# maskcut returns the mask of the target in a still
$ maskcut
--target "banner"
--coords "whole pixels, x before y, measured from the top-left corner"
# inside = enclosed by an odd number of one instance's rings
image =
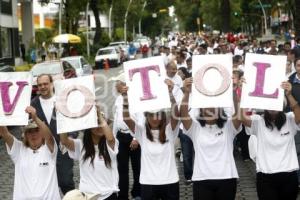
[[[54,82],[55,92],[55,96],[56,102],[55,102],[57,122],[57,133],[64,133],[92,128],[98,126],[96,109],[95,106],[95,89],[93,75],[89,76],[84,76],[82,77],[63,80],[59,80]]]
[[[154,57],[136,60],[130,61],[124,63],[124,70],[126,83],[129,88],[128,92],[129,110],[131,114],[135,113],[167,108],[171,107],[170,99],[167,85],[165,84],[166,74],[164,62],[162,56]]]
[[[272,55],[268,55],[254,54],[248,53],[246,55],[244,76],[245,78],[245,83],[243,84],[241,102],[241,108],[252,108],[270,110],[282,111],[283,109],[284,91],[281,87],[281,83],[287,79],[285,75],[287,56]]]
[[[192,71],[193,81],[191,97],[191,107],[194,108],[223,107],[233,107],[232,88],[232,55],[194,55],[192,61]]]
[[[0,94],[1,92],[0,101],[0,126],[21,125],[27,125],[29,116],[25,111],[26,107],[30,106],[30,101],[32,86],[32,78],[31,73],[27,72],[0,72]]]

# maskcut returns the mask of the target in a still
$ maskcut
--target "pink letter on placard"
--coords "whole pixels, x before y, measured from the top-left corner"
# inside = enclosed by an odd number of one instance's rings
[[[195,75],[194,81],[195,83],[195,88],[201,93],[207,96],[217,96],[222,94],[229,88],[230,84],[230,79],[231,81],[230,75],[227,69],[223,66],[219,64],[211,63],[206,65],[205,65],[199,69]],[[215,91],[211,91],[207,90],[205,86],[204,87],[203,79],[206,72],[211,69],[216,69],[222,75],[223,79],[220,87]]]
[[[153,95],[151,91],[151,87],[149,77],[149,73],[147,73],[151,70],[153,70],[157,72],[160,77],[160,70],[158,65],[152,65],[154,66],[150,66],[139,68],[137,68],[129,70],[129,76],[130,82],[132,79],[134,74],[139,72],[141,73],[141,77],[143,92],[143,97],[139,98],[142,100],[148,100],[156,98],[157,97]]]
[[[58,98],[55,107],[56,105],[56,109],[65,116],[71,118],[76,118],[85,116],[92,108],[93,107],[95,103],[95,99],[91,91],[87,88],[83,86],[78,85],[74,85],[65,89]],[[72,113],[68,108],[67,103],[68,97],[71,92],[76,91],[76,90],[80,91],[83,95],[85,98],[85,102],[83,107],[80,111],[76,113]]]
[[[16,84],[18,85],[18,89],[12,103],[11,104],[9,93],[9,89],[12,84],[12,82],[0,82],[0,88],[2,101],[3,109],[5,115],[10,115],[12,114],[14,110],[21,93],[26,85],[28,85],[28,82],[22,81],[17,81]]]
[[[254,91],[249,93],[249,96],[263,97],[268,98],[277,98],[279,92],[277,87],[276,91],[272,94],[264,94],[263,90],[264,86],[265,76],[265,72],[267,68],[271,67],[272,66],[268,63],[253,63],[253,65],[257,68],[256,79],[255,89]]]

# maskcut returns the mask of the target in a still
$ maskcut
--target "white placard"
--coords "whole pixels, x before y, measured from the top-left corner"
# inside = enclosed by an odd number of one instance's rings
[[[95,99],[95,88],[94,83],[93,76],[83,76],[83,77],[54,81],[56,105],[57,129],[57,133],[64,133],[92,128],[98,126],[96,109],[94,105]],[[85,111],[85,106],[91,106],[91,108]],[[65,108],[67,110],[61,110]],[[60,110],[60,105],[62,107]]]
[[[129,110],[131,114],[135,113],[142,112],[167,108],[171,108],[170,98],[168,92],[168,88],[165,82],[166,74],[164,62],[162,56],[160,56],[130,61],[124,63],[124,70],[126,83],[129,88],[128,92]],[[142,76],[142,72],[137,72],[133,73],[133,71],[139,71],[146,68],[148,69],[153,68],[149,70],[146,76],[148,75],[149,81],[146,81],[147,77]],[[144,82],[143,84],[142,77],[144,77]],[[132,76],[129,76],[131,72]],[[143,97],[147,97],[144,100]]]
[[[244,78],[245,76],[245,83],[243,84],[241,102],[241,108],[252,108],[261,109],[282,111],[283,109],[284,91],[281,87],[281,83],[286,80],[285,74],[287,57],[285,56],[264,55],[247,53],[246,55],[245,66]],[[265,63],[269,65],[264,71],[258,72],[258,68],[255,63]],[[261,85],[263,94],[269,95],[269,97],[259,95],[255,97],[253,93],[257,93],[257,88]],[[276,96],[276,90],[278,90],[278,94]],[[263,79],[264,81],[258,79]]]
[[[19,125],[27,125],[29,116],[25,111],[26,107],[30,106],[30,100],[32,88],[32,77],[31,73],[27,72],[0,72],[0,80],[1,86],[0,90],[1,94],[0,99],[0,126]],[[2,84],[5,82],[10,82],[11,86],[8,89],[9,95],[5,94],[4,93],[6,87]],[[4,102],[6,105],[6,109],[4,109]],[[16,85],[18,81],[20,85]],[[19,82],[26,82],[24,84]],[[6,101],[5,98],[9,98]],[[17,95],[19,92],[19,96]]]
[[[233,107],[232,88],[232,56],[228,54],[229,55],[199,55],[193,56],[192,63],[193,67],[192,68],[193,79],[191,107],[194,108],[222,107]],[[206,71],[202,69],[208,69]],[[205,73],[201,73],[202,70]],[[207,91],[203,91],[204,88]],[[222,91],[221,93],[216,91]]]

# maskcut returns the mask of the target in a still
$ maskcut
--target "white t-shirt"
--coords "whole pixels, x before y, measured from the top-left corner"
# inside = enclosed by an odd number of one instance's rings
[[[42,108],[48,123],[49,124],[50,124],[53,112],[54,104],[55,100],[55,96],[52,96],[52,97],[48,99],[44,99],[41,97],[39,97],[41,105]]]
[[[56,157],[58,149],[56,143],[54,146],[54,150],[52,154],[48,147],[44,144],[38,150],[33,150],[27,147],[20,141],[15,138],[11,149],[7,146],[7,151],[15,165],[14,191],[13,198],[15,200],[60,200],[61,198],[59,192],[57,177],[56,166]]]
[[[111,168],[107,168],[103,158],[95,155],[94,162],[94,166],[90,162],[90,158],[84,162],[83,157],[86,151],[82,151],[83,145],[82,141],[79,139],[74,139],[75,151],[68,151],[70,158],[75,160],[79,160],[80,173],[80,177],[79,190],[82,192],[94,194],[100,194],[100,197],[98,197],[98,200],[103,200],[110,196],[111,194],[119,191],[118,187],[119,175],[118,177],[117,162],[116,157],[118,153],[118,142],[116,139],[115,142],[114,150],[106,143],[108,151],[111,160]],[[99,151],[97,146],[95,146],[96,155],[99,155]]]
[[[136,124],[135,129],[135,136],[140,144],[141,148],[141,162],[140,183],[150,185],[159,185],[170,184],[178,182],[179,178],[177,169],[176,165],[174,147],[176,138],[177,138],[179,130],[179,123],[173,132],[170,122],[166,127],[165,134],[166,132],[166,142],[163,144],[160,143],[158,138],[159,136],[159,130],[152,130],[153,138],[153,142],[148,139],[146,135],[146,129],[145,125],[140,125]]]
[[[280,131],[275,127],[271,130],[265,126],[265,122],[263,117],[258,115],[251,115],[252,122],[251,126],[250,133],[257,136],[257,145],[256,166],[257,172],[261,172],[270,174],[272,173],[285,172],[289,172],[294,171],[299,169],[295,145],[294,137],[297,132],[300,128],[295,122],[294,115],[292,112],[286,113],[286,122],[283,126]]]
[[[113,129],[113,133],[116,138],[117,133],[119,130],[126,134],[133,134],[130,130],[126,124],[123,119],[123,97],[122,95],[118,95],[115,102],[114,107],[114,114]],[[144,113],[140,112],[138,113],[130,114],[130,116],[136,123],[143,124],[144,122]]]
[[[192,124],[189,130],[183,130],[183,132],[189,136],[193,142],[194,146],[195,154],[194,166],[192,180],[195,181],[207,180],[218,179],[225,179],[238,178],[238,175],[233,155],[233,143],[234,137],[241,131],[242,127],[241,125],[238,130],[236,130],[231,120],[227,120],[224,125],[222,129],[218,128],[217,125],[207,125],[202,127],[199,122],[192,120]]]

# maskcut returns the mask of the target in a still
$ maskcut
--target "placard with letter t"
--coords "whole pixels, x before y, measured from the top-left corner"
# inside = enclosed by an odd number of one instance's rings
[[[167,108],[171,107],[170,99],[167,85],[165,84],[166,72],[163,57],[159,56],[154,57],[136,60],[130,61],[124,63],[124,70],[126,83],[129,88],[128,92],[129,110],[131,114],[141,112],[160,109]]]

